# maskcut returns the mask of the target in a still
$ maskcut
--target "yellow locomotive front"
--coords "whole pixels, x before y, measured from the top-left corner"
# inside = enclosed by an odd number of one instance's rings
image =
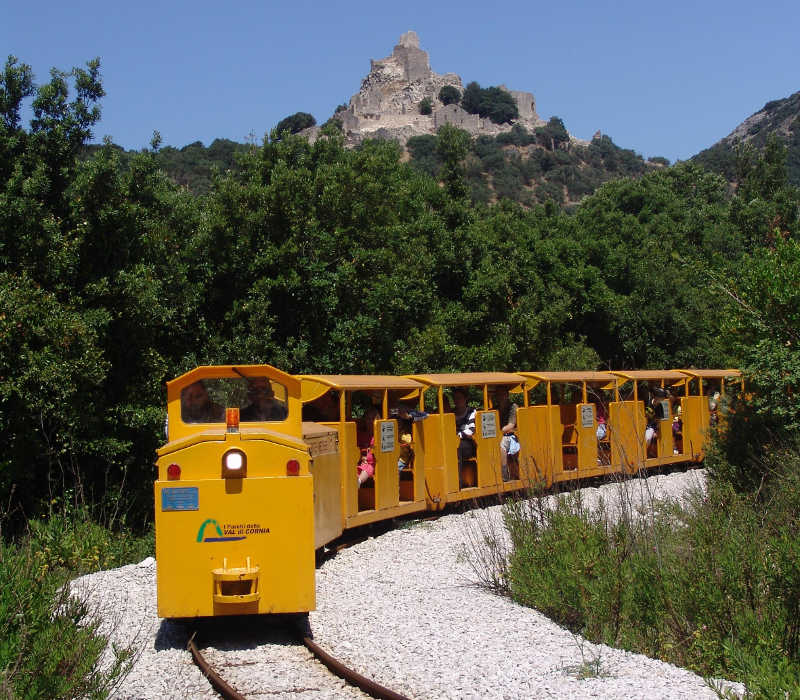
[[[168,442],[158,452],[155,503],[158,615],[165,618],[310,611],[315,605],[314,498],[309,445],[303,438],[299,380],[268,365],[199,367],[168,383]],[[335,434],[314,436],[325,453],[325,439],[335,442]]]

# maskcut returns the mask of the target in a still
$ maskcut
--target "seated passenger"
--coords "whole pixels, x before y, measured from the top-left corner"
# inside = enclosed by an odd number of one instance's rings
[[[221,406],[212,402],[202,380],[199,380],[184,388],[181,393],[181,418],[186,423],[200,423],[225,422],[225,409]]]
[[[607,437],[608,432],[604,415],[598,412],[597,419],[597,424],[596,435],[598,441],[604,441]]]
[[[458,448],[458,462],[460,475],[465,461],[475,458],[477,453],[476,444],[473,438],[476,427],[476,410],[467,404],[467,389],[459,387],[453,390],[453,397],[456,431],[460,440]]]
[[[504,386],[497,386],[494,392],[494,406],[498,411],[502,435],[500,443],[501,469],[503,481],[508,481],[511,477],[508,465],[508,454],[514,455],[519,452],[519,443],[515,433],[517,426],[517,405],[509,400],[509,388]]]
[[[396,418],[398,422],[398,426],[400,453],[398,460],[398,469],[402,471],[404,469],[410,469],[413,465],[414,458],[413,439],[413,424],[421,421],[428,417],[429,413],[414,408],[402,402],[399,402],[390,409],[390,416]]]
[[[401,427],[399,444],[400,442],[400,452],[398,460],[398,468],[400,471],[412,468],[415,455],[412,444],[412,434],[410,430],[405,433]]]
[[[374,444],[374,422],[379,416],[379,412],[374,406],[370,406],[366,410],[357,427],[357,444],[361,451],[361,456],[357,468],[358,482],[360,488],[368,479],[374,476],[375,467]]]
[[[244,422],[267,421],[281,421],[286,419],[288,414],[287,408],[284,403],[275,399],[274,391],[268,378],[264,377],[259,377],[248,380],[247,394],[251,403],[241,411],[240,421]]]
[[[715,391],[709,401],[709,418],[711,426],[716,426],[718,422],[718,414],[720,398],[720,391]]]
[[[645,434],[645,440],[648,447],[655,443],[657,435],[657,421],[655,408],[651,405],[648,405],[645,410],[646,427]]]
[[[672,429],[673,433],[673,454],[681,454],[683,451],[682,420],[679,414],[673,417]]]

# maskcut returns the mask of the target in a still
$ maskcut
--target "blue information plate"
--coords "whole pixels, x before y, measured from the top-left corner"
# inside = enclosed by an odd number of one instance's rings
[[[197,511],[199,508],[199,493],[197,487],[170,487],[162,489],[162,511]]]

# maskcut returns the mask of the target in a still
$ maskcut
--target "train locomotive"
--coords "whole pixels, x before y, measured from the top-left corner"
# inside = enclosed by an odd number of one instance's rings
[[[701,461],[710,430],[722,417],[726,391],[742,389],[739,370],[650,370],[610,372],[498,372],[406,375],[290,375],[268,365],[201,366],[167,383],[167,443],[158,450],[155,501],[158,614],[164,618],[307,612],[315,608],[315,552],[349,529],[398,516],[442,509],[449,503],[522,490],[534,482],[546,485],[606,474],[631,474],[654,466]],[[459,457],[454,415],[448,398],[455,387],[469,395],[474,409],[474,449],[467,460]],[[502,425],[495,397],[501,388],[515,397],[517,450],[507,466],[501,458]]]

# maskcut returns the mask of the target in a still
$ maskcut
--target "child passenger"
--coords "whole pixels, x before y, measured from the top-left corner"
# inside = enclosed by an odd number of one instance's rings
[[[377,410],[373,405],[366,409],[357,433],[357,442],[358,446],[361,450],[361,457],[357,466],[358,482],[360,488],[368,479],[374,476],[375,468],[374,443],[374,421],[380,416]]]

